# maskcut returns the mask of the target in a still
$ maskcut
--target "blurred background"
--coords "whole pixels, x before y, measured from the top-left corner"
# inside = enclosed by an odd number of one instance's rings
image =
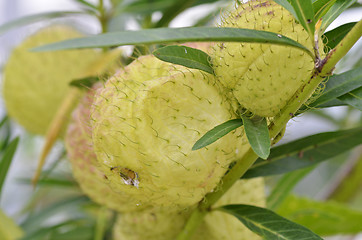
[[[11,136],[20,136],[20,143],[6,180],[0,202],[1,208],[19,223],[28,217],[25,213],[31,207],[39,208],[41,204],[47,205],[55,199],[67,195],[71,196],[76,195],[79,190],[68,186],[66,181],[57,183],[57,190],[51,189],[55,187],[51,184],[41,190],[34,190],[29,181],[33,175],[36,168],[37,160],[44,142],[43,137],[32,135],[28,133],[15,123],[11,122]],[[335,159],[321,164],[299,183],[293,191],[300,196],[306,196],[318,200],[325,200],[331,198],[342,181],[348,174],[359,159],[362,153],[362,148],[358,147],[351,153],[336,157]],[[319,132],[348,128],[358,125],[362,120],[361,112],[347,107],[336,107],[305,114],[292,120],[289,124],[284,137],[281,143]],[[0,36],[0,73],[14,46],[20,43],[25,37],[39,29],[54,22],[63,22],[75,26],[88,34],[100,34],[101,28],[94,17],[81,15],[40,22],[13,29]],[[80,11],[80,5],[71,0],[0,0],[0,26],[8,22],[28,15],[52,11]],[[175,18],[169,26],[173,27],[192,26],[200,19],[218,9],[229,6],[229,1],[220,1],[212,4],[202,4],[186,11]],[[57,143],[44,169],[55,168],[54,173],[64,179],[72,180],[69,166],[66,161],[58,161],[64,158],[62,143]],[[336,73],[346,71],[357,65],[362,67],[362,42],[360,41],[340,63],[336,69]],[[362,1],[358,1],[355,7],[343,13],[329,28],[332,29],[347,22],[360,21],[362,14]],[[137,29],[141,28],[136,19],[125,14],[118,17],[111,26],[110,31]],[[57,222],[68,214],[75,214],[69,207],[68,210],[48,215],[47,222]],[[352,207],[362,210],[362,190],[349,203]],[[362,239],[362,235],[357,236],[337,236],[329,239]],[[6,114],[0,90],[0,119]],[[268,181],[271,187],[276,182],[278,178],[269,178]],[[161,12],[154,12],[151,17],[156,19],[161,17]]]

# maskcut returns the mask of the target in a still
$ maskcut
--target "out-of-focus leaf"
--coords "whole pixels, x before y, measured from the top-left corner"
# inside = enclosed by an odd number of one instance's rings
[[[358,0],[336,0],[336,1],[323,18],[321,26],[321,31],[324,32],[329,25],[343,12],[349,7],[357,1]]]
[[[292,6],[296,14],[297,18],[297,19],[308,33],[309,33],[310,38],[314,36],[315,26],[314,12],[313,7],[312,0],[288,0],[289,2]]]
[[[331,76],[327,81],[325,85],[325,88],[322,94],[314,101],[308,104],[308,107],[312,108],[317,107],[322,104],[326,103],[336,98],[356,89],[362,86],[362,67],[356,68],[341,74]]]
[[[324,34],[325,38],[323,39],[324,43],[328,48],[332,49],[343,39],[356,23],[357,22],[352,22],[340,26]]]
[[[82,197],[76,196],[78,197],[72,197],[65,199],[64,199],[49,206],[43,209],[39,212],[33,215],[30,215],[21,225],[22,228],[28,233],[34,233],[36,229],[37,229],[49,218],[60,212],[64,212],[65,209],[74,213],[74,208],[79,208],[79,204],[89,201],[87,197],[81,196]]]
[[[269,131],[266,119],[265,118],[257,117],[257,116],[250,118],[244,115],[242,115],[242,120],[244,124],[244,127],[245,133],[250,144],[253,150],[260,158],[267,159],[270,153],[271,142],[270,140]]]
[[[361,111],[362,111],[362,87],[359,88],[354,90],[350,92],[339,97],[337,98],[340,100],[345,103],[358,109]]]
[[[313,7],[315,15],[315,19],[317,20],[321,18],[325,15],[335,2],[337,0],[318,0],[313,2]]]
[[[213,74],[213,69],[209,61],[209,55],[201,50],[189,47],[173,45],[174,46],[168,46],[160,48],[154,51],[153,55],[160,59],[160,60],[176,64],[188,67],[188,68],[197,69],[204,71],[208,73]]]
[[[194,42],[217,41],[240,42],[256,42],[292,46],[304,50],[309,54],[314,55],[306,47],[293,40],[276,33],[248,29],[228,28],[204,27],[194,27],[190,28],[168,28],[148,29],[136,31],[127,31],[107,33],[94,36],[67,40],[34,48],[33,51],[47,51],[71,49],[84,48],[97,48],[127,45],[152,44],[178,42]]]
[[[209,131],[196,142],[192,148],[192,150],[197,150],[202,148],[216,141],[227,134],[228,133],[243,125],[243,123],[241,119],[234,119],[226,122],[215,127]]]
[[[67,220],[58,224],[46,227],[39,227],[35,229],[32,233],[28,234],[21,239],[22,240],[45,240],[50,239],[54,240],[57,236],[62,236],[62,234],[66,234],[70,231],[71,231],[75,228],[87,228],[85,225],[86,225],[90,226],[88,228],[93,229],[94,227],[92,223],[88,223],[91,221],[86,221],[85,219],[79,218],[75,218],[77,219],[73,219]],[[83,240],[83,238],[79,238],[77,239],[82,239]],[[90,238],[86,238],[84,240],[88,239]]]
[[[75,0],[75,1],[84,6],[94,10],[98,10],[97,6],[96,6],[93,4],[85,0]]]
[[[260,159],[244,174],[243,178],[250,178],[262,176],[266,176],[280,174],[303,168],[308,167],[321,162],[332,158],[361,144],[362,144],[362,127],[358,127],[352,129],[333,132],[325,132],[299,139],[283,145],[272,148],[271,153],[267,161],[264,161]]]
[[[320,235],[327,236],[339,234],[356,234],[362,231],[362,226],[361,222],[362,216],[362,212],[355,209],[352,209],[345,205],[330,201],[324,202],[319,202],[309,199],[301,198],[293,196],[289,196],[283,203],[277,212],[281,215],[289,219],[307,227],[313,231]]]
[[[291,13],[292,13],[295,18],[297,19],[297,15],[293,7],[288,0],[273,0],[277,3],[282,6]]]
[[[329,199],[334,200],[340,202],[345,202],[349,201],[358,194],[362,181],[362,156],[360,156],[360,157],[356,163],[351,167],[350,172],[344,177],[342,182],[335,188],[332,194],[330,194]]]
[[[0,209],[0,239],[5,240],[15,240],[21,238],[23,235],[24,234],[21,228],[10,218]]]
[[[276,210],[283,202],[288,196],[298,182],[304,178],[307,175],[315,168],[313,167],[308,167],[310,168],[301,169],[297,171],[285,174],[278,182],[271,193],[270,194],[267,199],[267,204],[268,208],[272,210]]]
[[[0,130],[2,128],[9,119],[8,116],[4,116],[0,122]]]
[[[130,4],[124,4],[120,5],[116,12],[116,15],[120,14],[127,13],[143,14],[152,13],[156,11],[162,11],[172,6],[175,2],[174,0],[157,0],[155,1],[133,1],[128,3]]]
[[[72,86],[84,89],[90,89],[93,85],[95,83],[99,81],[100,81],[99,77],[93,76],[92,77],[88,77],[74,80],[69,83],[70,86]]]
[[[70,16],[82,14],[87,14],[83,12],[71,11],[58,11],[56,12],[51,12],[43,13],[27,16],[20,18],[16,19],[13,21],[8,22],[0,26],[0,35],[12,29],[22,26],[41,21],[45,21],[44,20]]]
[[[58,188],[61,187],[77,187],[77,183],[74,181],[69,180],[65,179],[49,178],[44,178],[46,179],[41,179],[38,181],[38,185],[41,186],[45,186],[43,185],[56,187]],[[32,180],[31,179],[27,179],[23,178],[25,179],[19,179],[18,181],[21,183],[31,184],[32,182]]]
[[[239,205],[230,205],[224,206],[217,209],[233,215],[239,219],[242,223],[252,231],[263,237],[263,239],[270,240],[282,239],[285,240],[321,240],[323,239],[305,227],[286,219],[267,209],[249,205]]]
[[[13,159],[13,157],[17,148],[18,143],[19,141],[19,137],[16,137],[7,147],[3,156],[0,162],[0,195],[1,197],[2,189],[3,185],[8,172],[8,170]]]

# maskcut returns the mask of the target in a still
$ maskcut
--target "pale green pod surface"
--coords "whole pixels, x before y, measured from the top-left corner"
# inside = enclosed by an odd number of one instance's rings
[[[31,48],[49,43],[83,36],[78,31],[66,26],[51,26],[37,32],[33,35],[27,38],[21,45],[14,49],[4,69],[4,76],[3,91],[6,107],[9,115],[30,132],[37,134],[45,134],[47,129],[64,97],[66,96],[69,90],[68,82],[78,78],[84,77],[88,65],[97,59],[99,53],[93,50],[58,51],[37,53],[39,52],[29,52]]]
[[[111,183],[114,191],[124,192],[138,200],[137,205],[149,204],[165,207],[169,206],[182,208],[190,206],[200,201],[206,193],[214,189],[236,156],[240,145],[240,131],[234,131],[210,146],[196,151],[191,150],[194,143],[204,134],[215,126],[235,117],[229,104],[221,94],[213,76],[196,70],[178,68],[163,74],[169,76],[156,78],[156,76],[147,77],[141,74],[119,74],[108,80],[104,88],[97,94],[91,113],[94,147],[98,160]]]
[[[193,208],[181,211],[173,211],[162,209],[156,209],[138,212],[120,214],[113,228],[113,240],[174,240],[183,228]],[[261,240],[261,238],[246,228],[241,222],[231,215],[221,212],[214,212],[208,213],[199,228],[191,239],[192,240]],[[240,180],[216,203],[215,207],[230,204],[249,204],[264,207],[265,203],[264,182],[262,178],[247,180]]]
[[[291,97],[304,82],[308,81],[312,73],[314,66],[314,61],[307,53],[299,49],[285,46],[279,46],[270,44],[248,43],[220,43],[213,48],[212,59],[216,75],[219,81],[231,92],[241,105],[255,114],[266,117],[271,117],[277,115]],[[287,10],[272,1],[264,0],[255,0],[239,5],[237,9],[225,16],[224,20],[220,27],[229,27],[262,30],[276,33],[284,35],[313,50],[312,42],[308,34],[304,29]]]
[[[117,220],[114,226],[113,231],[113,239],[116,240],[174,240],[182,229],[186,221],[190,214],[190,210],[184,210],[175,212],[169,209],[154,209],[138,212],[132,212],[118,215]]]
[[[99,169],[99,164],[96,160],[96,156],[93,149],[91,136],[90,115],[90,108],[94,98],[95,90],[101,88],[102,84],[97,84],[87,93],[73,112],[71,121],[68,126],[65,138],[65,143],[68,155],[72,168],[74,176],[83,192],[95,202],[99,204],[120,212],[129,211],[137,211],[142,208],[133,203],[131,198],[126,193],[118,192],[114,192],[109,185],[109,181],[106,176]]]
[[[205,240],[203,239],[212,240],[261,240],[261,238],[248,229],[235,217],[226,213],[218,211],[213,211],[206,216],[202,224],[193,237],[192,240]],[[266,201],[264,186],[264,181],[261,177],[256,179],[244,180],[240,180],[234,184],[222,198],[216,203],[215,208],[221,206],[231,204],[247,204],[261,207],[265,207]]]

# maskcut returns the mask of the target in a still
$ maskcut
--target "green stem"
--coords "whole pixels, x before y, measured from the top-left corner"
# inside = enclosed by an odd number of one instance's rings
[[[346,54],[352,47],[360,38],[362,35],[362,20],[360,20],[350,31],[340,42],[336,47],[329,52],[327,56],[323,61],[323,63],[321,67],[321,75],[328,75],[333,70],[335,66]]]
[[[299,108],[307,101],[325,77],[333,71],[335,65],[350,49],[357,41],[360,38],[362,30],[362,24],[361,21],[355,25],[338,46],[329,53],[326,58],[321,61],[321,63],[311,77],[298,90],[292,97],[287,104],[269,125],[269,130],[270,136],[273,140],[283,129],[291,118],[294,117]],[[220,186],[216,188],[217,190],[206,195],[204,200],[199,204],[198,208],[194,211],[186,224],[184,229],[178,236],[177,240],[186,240],[190,238],[202,221],[204,217],[211,208],[234,183],[243,176],[243,175],[256,160],[258,157],[249,146],[249,149],[243,157],[237,161],[236,165],[221,179]]]

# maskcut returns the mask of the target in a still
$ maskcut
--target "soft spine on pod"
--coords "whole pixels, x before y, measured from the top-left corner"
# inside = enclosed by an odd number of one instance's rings
[[[248,43],[221,43],[214,47],[212,55],[212,60],[217,78],[234,96],[238,101],[240,105],[257,115],[265,117],[271,117],[277,115],[291,97],[302,84],[311,76],[314,66],[314,61],[308,54],[299,49],[286,46],[279,46],[270,44]],[[308,34],[305,30],[286,9],[272,1],[264,0],[254,0],[240,5],[232,12],[225,17],[221,27],[226,27],[243,28],[268,31],[284,35],[313,50],[312,42]]]

